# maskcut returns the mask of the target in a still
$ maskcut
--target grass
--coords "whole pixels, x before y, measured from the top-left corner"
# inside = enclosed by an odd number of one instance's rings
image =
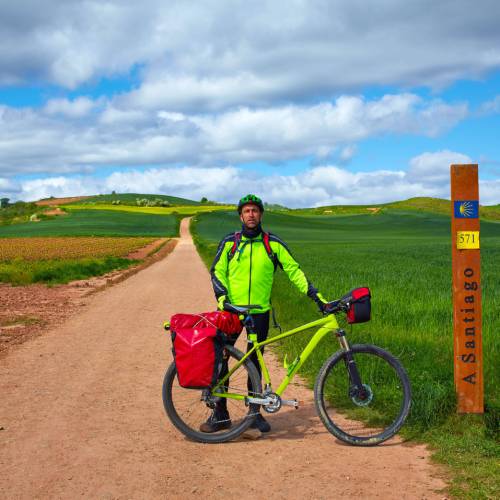
[[[33,325],[42,323],[42,321],[39,317],[24,315],[20,315],[15,317],[0,318],[0,327],[9,327],[21,325]]]
[[[71,210],[67,216],[60,216],[50,220],[43,220],[39,222],[29,222],[6,226],[0,226],[0,237],[66,236],[142,236],[161,237],[178,236],[179,217],[173,214],[136,213],[108,210]]]
[[[0,262],[0,282],[9,283],[16,285],[26,285],[34,283],[59,284],[101,275],[116,269],[126,269],[139,261],[116,257],[104,257],[102,258],[93,258],[31,261],[17,260],[6,262]]]
[[[500,287],[500,224],[481,221],[483,312],[483,337],[485,396],[488,412],[484,417],[456,416],[453,377],[450,222],[449,216],[421,210],[385,209],[380,215],[307,216],[266,213],[264,226],[286,240],[309,279],[329,298],[338,297],[355,286],[369,285],[372,291],[373,319],[369,324],[355,326],[349,336],[352,343],[373,343],[385,348],[400,358],[408,372],[412,383],[414,404],[404,432],[406,436],[427,442],[436,448],[435,459],[450,465],[453,475],[452,492],[466,498],[493,498],[500,487],[499,472],[491,465],[500,452],[494,438],[498,425],[500,372],[500,339],[496,333],[500,328]],[[273,292],[273,304],[283,328],[287,329],[317,317],[314,304],[301,296],[281,271],[276,276]],[[198,214],[193,231],[195,241],[205,262],[211,262],[218,242],[223,235],[240,227],[237,217],[230,213]],[[327,339],[316,350],[301,371],[309,381],[313,380],[325,358],[339,347],[332,339]],[[308,340],[308,335],[299,335],[282,344],[281,350],[292,360]]]

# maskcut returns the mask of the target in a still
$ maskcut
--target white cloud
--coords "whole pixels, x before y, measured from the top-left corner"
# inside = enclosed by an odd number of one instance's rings
[[[472,159],[466,155],[447,150],[435,152],[427,152],[415,157],[410,160],[410,167],[408,171],[408,178],[414,181],[419,181],[426,185],[440,183],[447,181],[450,177],[450,165],[455,164],[469,164],[474,163]]]
[[[203,0],[198,2],[147,0],[141,2],[117,0],[93,2],[45,0],[41,9],[39,2],[26,0],[22,2],[3,2],[0,8],[0,84],[40,81],[71,88],[106,77],[125,74],[139,66],[144,83],[130,96],[140,107],[159,104],[175,110],[211,110],[229,106],[249,106],[326,96],[370,85],[441,86],[462,78],[473,78],[500,67],[500,32],[497,25],[500,7],[494,0],[449,0],[440,2],[384,0],[371,7],[361,0],[350,1],[294,0],[267,2],[263,0],[222,2],[214,0]]]
[[[99,178],[88,175],[68,178],[63,176],[18,182],[17,195],[20,199],[32,200],[50,196],[69,196],[108,193],[112,191],[167,194],[198,200],[205,196],[210,199],[232,203],[248,192],[258,193],[265,201],[282,204],[291,207],[322,206],[332,204],[374,204],[405,199],[417,196],[429,196],[449,198],[449,177],[435,178],[433,170],[421,168],[418,176],[411,173],[415,165],[422,166],[427,158],[435,168],[449,169],[450,157],[454,162],[467,156],[445,150],[444,152],[425,153],[411,160],[409,171],[397,171],[381,170],[369,172],[353,172],[341,167],[330,165],[318,166],[294,175],[273,174],[265,176],[233,166],[205,168],[195,167],[138,169],[112,173],[106,177]],[[481,203],[486,205],[500,203],[500,180],[480,180]]]
[[[495,98],[482,104],[479,110],[479,114],[487,114],[500,113],[500,95],[497,95]]]
[[[135,108],[120,108],[116,103],[99,100],[93,102],[85,98],[68,101],[64,99],[50,101],[43,111],[26,108],[17,109],[0,106],[0,123],[2,130],[0,141],[0,172],[4,175],[38,172],[56,173],[75,172],[90,165],[96,167],[109,165],[142,166],[164,164],[189,164],[208,165],[257,161],[281,162],[289,159],[317,155],[322,159],[338,148],[345,148],[340,154],[342,162],[352,156],[354,143],[360,140],[387,134],[413,134],[433,136],[448,129],[467,116],[467,104],[448,105],[438,101],[425,101],[413,94],[386,95],[379,99],[367,100],[359,96],[342,96],[334,101],[307,106],[290,105],[261,109],[240,108],[213,115],[191,115],[159,109],[146,111]]]
[[[481,204],[486,205],[500,205],[500,179],[492,179],[488,180],[479,180],[479,192],[480,196]]]
[[[69,100],[65,98],[61,99],[51,99],[46,104],[44,110],[47,114],[52,115],[59,114],[67,117],[74,118],[85,117],[100,103],[87,97],[79,97],[73,100]]]

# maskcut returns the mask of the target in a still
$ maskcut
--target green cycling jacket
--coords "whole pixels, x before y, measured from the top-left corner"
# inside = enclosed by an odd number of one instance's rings
[[[215,295],[219,301],[223,296],[231,303],[237,305],[245,305],[252,304],[259,305],[263,309],[253,309],[252,313],[267,312],[271,307],[270,302],[271,292],[275,271],[278,266],[282,268],[301,293],[305,294],[317,301],[317,289],[311,284],[283,241],[273,234],[269,233],[269,243],[273,254],[273,259],[270,258],[263,242],[262,233],[254,238],[249,238],[242,234],[236,251],[231,258],[231,252],[235,239],[235,233],[226,236],[219,244],[217,252],[211,268],[211,277]]]

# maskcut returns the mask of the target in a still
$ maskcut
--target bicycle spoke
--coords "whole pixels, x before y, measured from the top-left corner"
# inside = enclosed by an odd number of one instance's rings
[[[334,435],[352,444],[375,444],[389,438],[400,428],[408,413],[410,401],[410,389],[405,372],[396,360],[386,352],[373,346],[354,346],[352,355],[363,386],[356,386],[349,376],[343,355],[339,354],[327,361],[319,376],[315,389],[316,404],[323,422]]]
[[[207,442],[222,442],[238,435],[248,427],[250,418],[254,416],[259,407],[254,404],[247,404],[246,397],[250,395],[260,394],[260,386],[258,373],[251,363],[244,363],[236,369],[229,379],[223,384],[216,386],[214,393],[220,396],[211,395],[209,391],[180,388],[173,364],[169,369],[165,377],[163,394],[164,404],[167,414],[178,429],[192,439]],[[221,377],[236,364],[243,355],[232,347],[227,365],[221,372]],[[224,397],[225,393],[240,396],[241,400],[228,397]],[[251,382],[251,391],[247,388]],[[210,432],[204,430],[210,428]]]

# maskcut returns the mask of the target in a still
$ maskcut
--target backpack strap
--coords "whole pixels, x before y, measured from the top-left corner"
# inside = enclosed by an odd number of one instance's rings
[[[268,256],[274,265],[275,269],[279,266],[282,267],[280,262],[279,262],[276,254],[272,250],[270,243],[269,233],[262,231],[262,240]],[[234,241],[232,246],[228,254],[228,262],[233,258],[235,254],[238,249],[239,244],[241,240],[242,232],[240,231],[234,233]]]
[[[234,256],[238,248],[239,243],[241,239],[242,232],[241,231],[239,232],[235,232],[234,235],[234,240],[233,245],[231,249],[228,254],[228,260],[230,261]]]
[[[273,263],[275,270],[278,266],[279,265],[282,269],[282,266],[278,259],[276,254],[272,251],[272,249],[270,245],[270,240],[269,233],[263,231],[263,243],[267,253],[269,257]]]

